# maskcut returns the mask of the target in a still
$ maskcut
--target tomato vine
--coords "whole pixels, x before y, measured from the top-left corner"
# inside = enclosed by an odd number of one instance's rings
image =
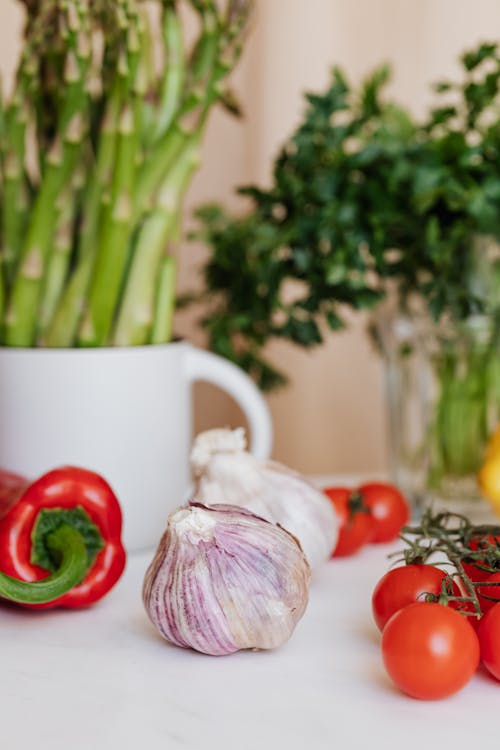
[[[485,611],[484,602],[500,602],[500,581],[488,579],[500,572],[500,525],[474,525],[464,515],[448,512],[436,512],[429,508],[423,515],[418,525],[404,527],[399,537],[407,544],[406,548],[394,554],[408,565],[426,563],[432,559],[432,564],[451,568],[443,579],[439,596],[430,593],[429,600],[447,604],[453,603],[465,615],[481,618]]]

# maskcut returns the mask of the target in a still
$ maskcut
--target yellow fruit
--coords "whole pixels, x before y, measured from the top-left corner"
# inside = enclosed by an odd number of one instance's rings
[[[480,487],[484,495],[490,502],[496,514],[500,516],[500,452],[497,453],[488,458],[482,467],[478,475],[478,479]]]

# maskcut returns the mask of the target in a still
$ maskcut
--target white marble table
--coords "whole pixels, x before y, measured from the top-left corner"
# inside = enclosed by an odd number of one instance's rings
[[[407,698],[395,690],[384,673],[379,653],[379,635],[371,620],[370,599],[373,586],[386,569],[389,546],[367,547],[354,558],[332,561],[319,572],[311,588],[309,608],[288,644],[274,652],[242,652],[226,657],[210,657],[170,646],[158,636],[143,613],[140,584],[151,555],[132,556],[123,579],[105,600],[90,610],[31,613],[8,607],[0,608],[0,659],[3,671],[0,686],[1,748],[7,750],[145,750],[151,748],[202,750],[329,750],[336,748],[381,750],[453,747],[459,750],[482,744],[484,748],[497,747],[500,684],[480,672],[460,694],[440,702],[420,702]]]

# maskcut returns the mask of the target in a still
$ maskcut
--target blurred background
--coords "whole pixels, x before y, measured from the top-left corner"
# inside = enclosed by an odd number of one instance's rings
[[[252,182],[267,185],[272,161],[282,143],[298,123],[304,108],[302,92],[325,89],[332,65],[340,64],[354,83],[383,61],[394,67],[390,93],[417,114],[423,113],[431,102],[429,83],[437,78],[458,74],[457,55],[481,41],[498,38],[500,26],[500,5],[494,0],[367,0],[256,0],[256,15],[243,59],[233,80],[245,116],[239,121],[217,111],[212,117],[205,142],[203,164],[191,188],[186,207],[186,227],[193,208],[209,200],[222,201],[237,211],[240,204],[234,193],[235,186]],[[378,473],[387,470],[387,458],[382,367],[365,334],[366,318],[351,315],[348,332],[327,334],[325,346],[307,352],[287,344],[272,344],[266,353],[291,377],[290,386],[268,397],[275,428],[274,457],[307,473]],[[196,431],[217,425],[238,425],[244,418],[226,397],[207,386],[199,386],[196,395]],[[22,15],[15,0],[2,0],[0,11],[0,68],[7,88],[17,59]],[[180,292],[200,287],[199,271],[207,251],[200,245],[185,243],[180,252]],[[178,315],[176,333],[204,346],[205,337],[198,324],[200,310],[191,309]]]

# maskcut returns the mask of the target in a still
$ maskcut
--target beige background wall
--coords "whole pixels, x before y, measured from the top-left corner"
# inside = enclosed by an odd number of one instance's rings
[[[244,122],[235,121],[218,112],[213,116],[204,146],[204,162],[190,192],[188,209],[207,200],[220,199],[239,206],[231,191],[235,185],[252,181],[267,182],[271,161],[279,146],[296,125],[303,109],[301,91],[325,87],[331,65],[339,63],[354,81],[383,60],[394,65],[392,93],[418,113],[431,102],[427,84],[438,77],[454,74],[457,54],[483,39],[500,39],[500,3],[496,0],[256,0],[257,10],[246,53],[233,82],[246,112]],[[289,388],[268,398],[275,422],[275,457],[307,472],[381,471],[386,464],[382,371],[364,336],[365,320],[356,317],[347,333],[331,335],[323,348],[307,352],[282,344],[269,346],[269,353],[293,378]],[[14,68],[21,17],[16,0],[0,0],[0,68],[7,83]],[[223,424],[237,424],[242,417],[227,399],[207,387],[198,388],[196,429]],[[199,283],[198,272],[205,252],[201,247],[190,245],[182,249],[180,288],[190,288]],[[205,339],[196,322],[199,312],[191,311],[178,316],[177,331],[202,345]]]

